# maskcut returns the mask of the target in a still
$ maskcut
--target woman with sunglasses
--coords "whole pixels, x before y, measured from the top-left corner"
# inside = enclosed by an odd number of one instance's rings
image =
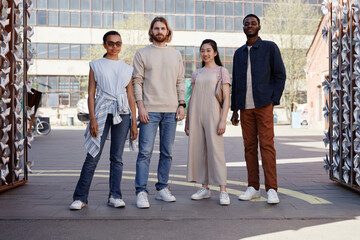
[[[222,65],[217,48],[216,41],[209,39],[205,39],[200,46],[200,53],[202,61],[202,68],[196,70],[193,74],[191,79],[192,85],[192,90],[188,108],[185,128],[185,132],[189,137],[188,164],[187,175],[188,181],[201,183],[202,187],[190,197],[194,200],[199,200],[211,197],[211,193],[209,188],[209,184],[220,186],[220,205],[230,205],[230,199],[226,190],[226,182],[227,174],[224,147],[223,135],[225,131],[227,115],[230,103],[230,76],[226,68],[222,67]],[[221,107],[215,96],[215,89],[218,81],[222,81],[223,103]]]
[[[118,54],[121,50],[122,42],[120,34],[115,31],[108,31],[103,38],[103,45],[106,50],[106,53],[103,58],[90,62],[90,67],[88,93],[88,103],[90,123],[89,123],[85,133],[85,141],[84,145],[87,150],[87,154],[73,197],[73,202],[70,206],[70,210],[79,210],[86,206],[88,199],[89,190],[96,166],[100,158],[104,144],[110,129],[111,133],[110,158],[110,168],[108,205],[115,207],[124,207],[125,203],[122,199],[120,184],[122,177],[122,168],[123,166],[122,157],[124,146],[130,130],[130,141],[136,140],[137,136],[136,112],[132,84],[132,67],[119,60]]]

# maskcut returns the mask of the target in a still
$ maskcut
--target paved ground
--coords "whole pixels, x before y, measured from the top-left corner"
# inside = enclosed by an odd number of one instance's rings
[[[231,199],[231,205],[227,207],[219,206],[219,188],[214,186],[212,199],[200,201],[190,201],[190,195],[195,191],[197,186],[186,181],[187,138],[182,131],[182,126],[179,126],[173,152],[174,157],[170,183],[170,188],[177,199],[177,203],[167,203],[155,200],[155,187],[158,152],[158,142],[152,158],[149,186],[150,190],[149,200],[151,205],[150,209],[137,209],[135,203],[134,183],[136,154],[127,150],[124,154],[124,172],[122,184],[123,197],[127,206],[122,209],[115,209],[107,206],[109,162],[109,144],[106,145],[91,187],[88,206],[81,211],[69,211],[68,207],[72,199],[72,194],[86,153],[82,146],[84,129],[80,128],[64,129],[53,129],[50,135],[37,137],[30,152],[29,159],[36,163],[26,185],[0,194],[0,239],[144,239],[337,239],[341,238],[358,239],[358,227],[360,223],[360,195],[330,181],[323,167],[322,159],[327,151],[322,144],[323,132],[318,130],[300,129],[292,129],[288,126],[277,126],[275,131],[278,166],[279,196],[281,201],[279,205],[269,206],[264,198],[257,201],[244,202],[237,200],[237,196],[246,189],[246,172],[240,127],[228,126],[225,141],[226,156],[228,164],[228,189]],[[266,197],[266,193],[262,185],[262,196]]]

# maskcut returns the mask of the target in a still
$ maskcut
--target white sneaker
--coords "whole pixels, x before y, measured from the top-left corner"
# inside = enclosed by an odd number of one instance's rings
[[[148,195],[147,192],[143,191],[142,191],[137,194],[137,207],[140,208],[149,208],[150,206],[147,195]]]
[[[74,200],[70,206],[69,205],[70,210],[81,210],[84,206],[85,208],[86,204],[79,200],[75,200],[75,202]]]
[[[158,191],[157,192],[156,197],[154,197],[158,200],[162,200],[168,202],[175,202],[176,200],[177,199],[173,196],[168,188],[163,188],[165,189],[162,189]]]
[[[211,197],[211,193],[210,189],[205,189],[207,188],[203,187],[201,188],[195,193],[191,195],[191,199],[194,200],[199,200],[209,198]]]
[[[269,189],[267,192],[268,197],[267,202],[269,204],[278,204],[280,201],[278,197],[278,196],[277,192],[273,189]]]
[[[260,192],[260,190],[257,190],[253,187],[251,186],[246,189],[245,193],[239,196],[239,200],[247,201],[255,198],[259,198],[261,197]]]
[[[125,207],[125,201],[124,203],[123,199],[117,198],[113,198],[113,196],[109,196],[111,197],[108,200],[108,205],[117,208]]]
[[[220,205],[225,205],[225,206],[230,204],[230,199],[228,193],[224,191],[221,191],[220,194]]]

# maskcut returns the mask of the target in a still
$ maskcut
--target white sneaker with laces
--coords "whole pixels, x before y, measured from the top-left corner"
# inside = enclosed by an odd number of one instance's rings
[[[220,194],[220,205],[224,205],[225,206],[230,204],[230,199],[228,193],[224,191],[221,191]]]
[[[83,202],[79,200],[75,200],[75,202],[74,200],[70,206],[69,205],[70,210],[80,210],[87,205]]]
[[[203,187],[201,188],[195,193],[191,195],[191,199],[194,200],[199,200],[209,198],[211,197],[211,193],[210,189],[205,189],[207,188]]]
[[[245,193],[244,193],[239,196],[239,200],[247,201],[255,198],[259,198],[261,197],[260,192],[260,190],[257,190],[253,187],[251,186],[246,189]]]
[[[125,207],[125,201],[124,203],[123,199],[117,198],[113,198],[113,196],[110,196],[110,197],[108,201],[108,205],[117,208]]]
[[[142,191],[137,194],[137,207],[140,208],[149,208],[150,206],[147,195],[148,195],[147,192],[143,191]]]
[[[277,192],[273,189],[269,189],[267,192],[268,197],[267,202],[269,204],[278,204],[280,201],[278,197],[278,196]]]
[[[173,196],[168,188],[163,188],[165,189],[162,189],[158,191],[157,190],[156,197],[154,197],[158,200],[162,200],[168,202],[175,202],[176,200],[177,199]]]

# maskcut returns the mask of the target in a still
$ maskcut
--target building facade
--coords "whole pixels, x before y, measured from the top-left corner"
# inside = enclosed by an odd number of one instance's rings
[[[102,44],[102,37],[105,32],[115,28],[120,23],[132,16],[143,15],[150,19],[156,16],[166,16],[174,32],[174,37],[170,44],[182,53],[186,70],[186,78],[190,78],[194,70],[200,66],[199,46],[206,37],[217,41],[222,62],[227,69],[232,73],[232,59],[234,51],[245,43],[246,39],[242,31],[242,21],[244,16],[250,13],[254,13],[262,18],[266,7],[274,3],[270,0],[210,0],[206,1],[194,0],[47,0],[34,0],[34,10],[27,24],[35,26],[31,46],[36,54],[34,64],[29,70],[30,77],[34,80],[34,87],[43,93],[41,108],[38,114],[50,117],[51,123],[60,124],[66,124],[69,117],[73,117],[76,123],[76,104],[86,90],[87,78],[78,76],[85,76],[89,73],[88,61],[86,55],[90,46]],[[305,3],[310,4],[319,9],[321,4],[321,0],[301,0]],[[127,34],[121,29],[116,29],[122,34]],[[147,35],[146,30],[142,34]],[[266,39],[263,33],[262,38]]]

